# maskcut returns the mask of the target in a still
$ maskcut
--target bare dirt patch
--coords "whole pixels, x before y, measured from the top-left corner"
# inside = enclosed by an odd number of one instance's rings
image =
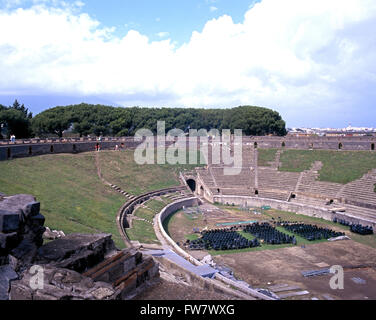
[[[325,295],[328,295],[334,299],[376,299],[376,250],[350,240],[343,241],[320,243],[307,246],[305,248],[297,247],[286,248],[275,250],[268,250],[227,255],[215,256],[214,261],[219,264],[229,266],[234,272],[235,276],[247,282],[251,285],[257,287],[267,287],[272,285],[285,283],[291,285],[299,286],[302,290],[307,290],[311,294],[300,297],[300,299],[307,298],[316,297],[320,299],[325,299]],[[332,290],[329,285],[329,281],[333,274],[324,275],[306,278],[302,276],[301,271],[316,270],[322,269],[317,265],[325,265],[340,265],[345,267],[344,290]],[[366,281],[366,284],[357,284],[350,279],[355,277],[361,278]],[[363,266],[371,266],[375,267],[361,268],[355,268]]]
[[[159,283],[147,290],[135,298],[135,300],[230,300],[235,298],[228,295],[210,291],[192,286],[169,282],[163,279],[161,279]]]

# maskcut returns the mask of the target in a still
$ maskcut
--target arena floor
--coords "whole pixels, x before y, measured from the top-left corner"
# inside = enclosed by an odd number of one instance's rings
[[[287,284],[298,287],[302,290],[306,290],[310,293],[296,298],[305,299],[317,298],[322,299],[354,299],[358,300],[369,299],[376,299],[376,250],[350,240],[328,242],[309,245],[304,248],[298,247],[230,254],[212,257],[216,263],[230,267],[236,276],[242,279],[254,287],[266,288],[278,284]],[[344,267],[344,290],[331,290],[329,283],[332,274],[310,277],[303,277],[302,271],[323,269],[335,265],[340,265]],[[355,277],[365,280],[366,284],[357,284],[351,279]],[[373,265],[373,268],[360,268],[366,265]],[[355,269],[346,269],[350,267]]]
[[[353,240],[343,240],[334,242],[323,242],[302,246],[300,245],[270,250],[255,250],[237,253],[214,255],[213,260],[219,265],[228,267],[232,269],[236,278],[244,280],[253,287],[268,288],[275,285],[284,284],[296,287],[301,291],[307,290],[309,294],[287,298],[290,299],[310,299],[314,298],[322,300],[339,299],[376,299],[376,249]],[[177,242],[183,243],[188,235],[193,235],[193,228],[219,228],[216,223],[221,223],[252,220],[265,221],[270,220],[272,216],[276,218],[281,213],[271,210],[256,214],[239,210],[238,208],[220,207],[205,203],[199,207],[200,211],[205,213],[191,215],[181,211],[177,213],[169,223],[168,230],[172,238]],[[344,290],[334,290],[330,288],[329,282],[333,274],[310,277],[304,277],[300,272],[328,268],[334,265],[341,265],[344,269]],[[190,254],[199,259],[203,258],[209,252],[203,251],[189,251]],[[286,213],[281,218],[309,219],[304,216]],[[345,231],[336,225],[330,225],[329,228],[338,231]],[[358,284],[351,279],[358,278],[365,281],[365,284]],[[326,222],[319,219],[316,224],[325,226]],[[353,236],[348,230],[346,235]]]

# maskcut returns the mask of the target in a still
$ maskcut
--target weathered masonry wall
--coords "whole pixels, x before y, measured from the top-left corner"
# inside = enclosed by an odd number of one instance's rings
[[[184,207],[191,207],[196,206],[200,203],[199,202],[198,198],[194,197],[191,198],[183,199],[172,203],[164,208],[161,212],[160,217],[162,223],[168,216]]]
[[[23,157],[33,156],[46,154],[67,153],[77,153],[82,152],[95,151],[98,144],[101,150],[107,150],[114,149],[117,144],[120,148],[120,143],[124,143],[124,148],[135,148],[139,143],[129,139],[126,140],[112,141],[95,141],[79,142],[81,141],[73,142],[45,142],[41,143],[19,144],[12,144],[0,146],[0,160],[6,160]]]
[[[110,149],[114,149],[116,145],[120,146],[123,142],[125,148],[134,148],[142,142],[135,141],[133,137],[123,137],[121,138],[104,138],[99,143],[95,138],[65,139],[51,139],[43,140],[39,139],[17,140],[15,144],[8,141],[0,141],[0,161],[15,158],[54,153],[71,153],[93,151],[98,143],[102,150]],[[354,150],[375,151],[376,137],[329,137],[307,138],[285,137],[255,137],[243,136],[243,143],[253,145],[258,148],[275,148],[298,149],[346,150]],[[154,145],[155,147],[161,143],[167,146],[172,144],[174,141],[157,142],[155,137]],[[193,145],[199,146],[200,140],[193,139]],[[189,141],[187,141],[185,146],[189,147]]]
[[[196,206],[200,203],[197,197],[187,198],[188,199],[179,200],[170,204],[163,209],[162,210],[157,217],[158,227],[163,236],[176,251],[186,258],[192,263],[196,265],[198,264],[198,261],[189,255],[176,244],[170,237],[166,232],[163,227],[163,221],[169,216],[175,212],[185,207],[191,207]]]
[[[241,205],[250,207],[251,206],[259,207],[264,206],[270,206],[270,207],[278,210],[292,212],[318,218],[321,218],[332,222],[334,217],[341,218],[346,217],[346,221],[347,220],[353,223],[358,223],[366,225],[372,225],[373,229],[376,230],[376,223],[357,217],[349,215],[345,213],[334,213],[326,209],[303,204],[286,202],[277,200],[262,198],[251,197],[241,196],[220,196],[213,196],[214,203],[218,203],[239,206]]]
[[[275,148],[298,149],[311,149],[334,150],[361,150],[368,151],[375,150],[376,137],[322,137],[308,138],[286,137],[243,137],[243,143],[249,143],[254,145],[259,148]]]

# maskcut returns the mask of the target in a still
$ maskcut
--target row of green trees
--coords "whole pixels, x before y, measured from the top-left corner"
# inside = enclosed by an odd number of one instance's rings
[[[166,131],[177,128],[186,132],[190,129],[232,129],[242,129],[245,135],[265,135],[269,134],[280,135],[286,135],[285,123],[278,112],[266,108],[250,106],[242,106],[230,109],[204,109],[182,108],[142,108],[138,107],[126,108],[97,105],[83,104],[52,108],[44,111],[33,118],[29,118],[28,132],[32,135],[41,137],[53,134],[62,137],[64,131],[70,131],[81,136],[93,135],[114,136],[132,136],[138,129],[147,128],[156,133],[157,121],[165,121]],[[24,135],[14,133],[18,138]]]

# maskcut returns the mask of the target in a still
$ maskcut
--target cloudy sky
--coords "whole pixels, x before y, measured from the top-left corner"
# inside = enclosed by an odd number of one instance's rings
[[[245,104],[263,106],[277,110],[287,122],[287,126],[333,127],[356,126],[376,126],[376,0],[370,0],[235,0],[105,0],[67,1],[53,0],[0,0],[0,104],[10,105],[16,97],[36,114],[49,107],[83,102],[122,106],[232,107]]]

